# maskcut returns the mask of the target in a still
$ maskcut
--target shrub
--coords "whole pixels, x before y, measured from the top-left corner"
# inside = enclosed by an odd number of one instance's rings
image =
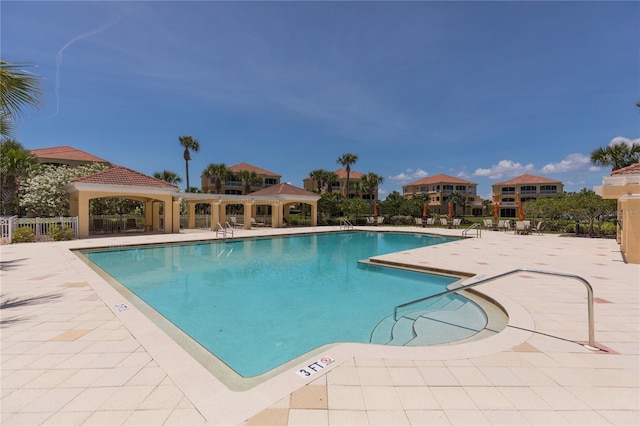
[[[600,232],[605,235],[615,235],[616,233],[616,226],[614,223],[608,222],[603,222],[600,228]]]
[[[35,237],[35,233],[33,229],[29,227],[19,227],[13,233],[12,243],[32,242],[36,241]]]
[[[51,229],[48,234],[53,240],[58,241],[66,241],[74,239],[75,236],[73,230],[69,226],[65,225],[61,228],[56,225],[54,225]]]
[[[408,215],[397,215],[390,218],[390,224],[395,225],[413,225],[415,224],[415,220],[412,216]]]

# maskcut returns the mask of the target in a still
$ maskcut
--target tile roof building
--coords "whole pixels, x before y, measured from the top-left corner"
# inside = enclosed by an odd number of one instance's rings
[[[349,176],[349,186],[351,186],[351,190],[349,192],[349,198],[354,198],[359,196],[365,200],[370,200],[374,201],[378,199],[378,189],[374,189],[373,194],[366,194],[362,187],[362,181],[365,176],[365,174],[355,170],[351,170]],[[327,192],[345,193],[347,185],[347,174],[346,169],[342,168],[333,171],[338,179],[329,186],[331,187],[323,187],[321,192]],[[314,192],[317,192],[318,188],[318,182],[310,176],[303,179],[303,185],[306,190]]]
[[[92,163],[102,163],[107,165],[111,165],[108,161],[81,150],[79,150],[70,146],[60,146],[56,147],[35,149],[29,151],[36,156],[39,162],[43,164],[60,165],[65,165],[75,167],[85,164]]]
[[[492,201],[499,204],[500,217],[516,218],[518,203],[548,197],[552,197],[563,194],[563,183],[557,180],[528,174],[524,174],[509,180],[498,182],[492,185]]]
[[[429,198],[429,212],[434,214],[443,215],[448,214],[448,204],[452,194],[457,193],[465,198],[467,204],[464,209],[464,215],[482,215],[482,199],[477,194],[477,183],[444,174],[438,174],[433,176],[429,176],[407,184],[402,187],[404,198],[411,199],[426,194]]]
[[[221,183],[220,193],[232,195],[245,195],[280,183],[281,175],[245,162],[228,167],[228,169],[233,175],[224,182]],[[203,175],[201,178],[202,193],[216,193],[216,177],[208,177]],[[249,192],[245,192],[245,184],[237,174],[244,171],[253,172],[261,179],[260,183],[252,181],[249,185]]]

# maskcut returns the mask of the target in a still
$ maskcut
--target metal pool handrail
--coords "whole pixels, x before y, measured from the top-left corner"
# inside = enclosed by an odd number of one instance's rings
[[[481,233],[480,224],[477,222],[475,222],[467,228],[463,230],[462,235],[464,237],[466,237],[469,231],[474,228],[478,228],[476,230],[476,238],[480,238],[481,237]]]
[[[344,226],[345,229],[353,229],[353,225],[349,220],[345,219],[341,219],[340,224],[340,230]]]
[[[564,277],[576,279],[582,282],[585,286],[587,290],[588,318],[589,338],[588,345],[588,349],[599,350],[595,345],[594,319],[593,296],[593,289],[589,282],[585,279],[577,275],[548,271],[519,268],[487,278],[459,287],[407,303],[399,305],[394,308],[394,320],[398,321],[398,311],[403,308],[415,304],[463,290],[481,285],[515,273],[524,272]]]

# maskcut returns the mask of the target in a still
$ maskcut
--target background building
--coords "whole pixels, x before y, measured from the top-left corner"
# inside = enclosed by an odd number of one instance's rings
[[[228,169],[232,174],[226,181],[222,182],[220,193],[232,195],[246,195],[253,192],[276,185],[280,184],[281,175],[244,162],[229,167]],[[216,193],[216,177],[211,177],[201,176],[202,193]],[[246,182],[243,178],[244,171],[250,174],[255,174],[253,180],[250,176]],[[246,191],[246,183],[249,183],[249,191]]]
[[[429,199],[429,209],[430,213],[443,215],[448,213],[448,204],[452,199],[452,195],[458,195],[463,198],[465,202],[464,209],[464,215],[472,215],[479,216],[483,214],[482,209],[482,199],[477,194],[477,183],[454,177],[443,174],[441,174],[423,178],[403,186],[403,198],[410,199],[423,195],[427,195]]]
[[[528,174],[524,174],[507,181],[498,182],[492,185],[492,201],[499,204],[500,217],[512,218],[517,216],[518,202],[523,202],[540,199],[546,197],[552,197],[563,194],[563,183],[557,180]]]
[[[34,149],[29,151],[43,164],[54,165],[66,165],[71,167],[75,167],[91,163],[101,163],[111,167],[111,165],[108,161],[81,150],[76,149],[70,146],[59,146],[57,147]]]

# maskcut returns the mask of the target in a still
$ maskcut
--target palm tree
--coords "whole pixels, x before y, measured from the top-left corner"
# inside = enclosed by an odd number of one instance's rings
[[[324,184],[326,188],[326,192],[330,192],[332,191],[332,187],[334,183],[338,182],[338,175],[333,171],[329,171],[325,170],[322,176],[322,181]]]
[[[364,176],[362,178],[362,185],[364,190],[366,194],[370,195],[374,203],[377,198],[377,192],[379,185],[384,182],[384,178],[373,172],[369,172]]]
[[[458,217],[457,216],[457,206],[460,206],[459,205],[463,207],[463,217],[464,215],[464,207],[465,207],[467,203],[465,202],[467,201],[465,197],[457,191],[453,191],[450,195],[448,199],[451,204],[452,202],[454,211],[453,210],[454,216]]]
[[[326,171],[323,169],[317,169],[310,172],[309,176],[312,180],[316,182],[317,188],[317,192],[320,193],[322,189],[323,175]]]
[[[154,178],[170,183],[175,185],[181,182],[182,182],[182,178],[176,173],[165,169],[161,172],[155,172],[153,175]]]
[[[11,63],[4,60],[0,59],[0,139],[7,139],[11,136],[14,122],[24,112],[23,107],[28,106],[32,106],[36,107],[40,106],[40,98],[42,94],[39,86],[40,80],[35,76],[22,70],[25,64]]]
[[[611,144],[604,148],[601,147],[596,149],[591,152],[591,162],[598,166],[612,166],[612,171],[620,169],[639,162],[640,160],[640,143],[631,143],[621,142],[619,143]]]
[[[228,179],[232,175],[232,171],[228,169],[224,163],[210,163],[204,170],[202,174],[205,178],[210,178],[214,177],[215,181],[216,193],[219,194],[221,193],[222,183]]]
[[[186,169],[186,190],[188,193],[191,189],[189,181],[189,172],[188,163],[191,158],[190,151],[198,152],[200,148],[199,142],[191,136],[187,135],[188,136],[180,136],[179,139],[180,144],[184,149],[183,157],[185,161]]]
[[[243,195],[247,195],[251,192],[250,188],[251,184],[260,184],[263,182],[262,178],[253,171],[243,170],[236,173],[236,176],[243,182],[244,186],[244,190]]]
[[[17,199],[17,195],[21,180],[27,177],[31,171],[37,166],[38,162],[35,156],[18,142],[14,140],[0,140],[0,215],[12,215],[18,213]]]
[[[348,195],[349,185],[351,166],[357,162],[358,158],[357,154],[350,153],[346,153],[337,159],[337,163],[341,165],[345,168],[347,174],[346,187],[346,191],[345,198],[349,199]]]

